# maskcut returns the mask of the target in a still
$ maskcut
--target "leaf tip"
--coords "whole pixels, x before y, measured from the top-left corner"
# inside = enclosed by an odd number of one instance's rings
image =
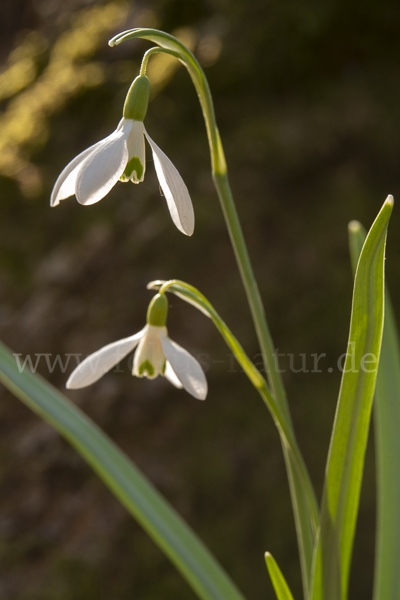
[[[274,559],[270,552],[265,552],[264,555],[265,562],[268,569],[269,570],[270,570],[271,562],[272,564],[274,563]]]
[[[353,233],[357,233],[361,231],[362,227],[362,226],[360,222],[356,220],[353,220],[349,222],[348,227],[349,232]]]
[[[394,199],[392,195],[390,194],[389,194],[386,199],[385,204],[393,208],[394,204]]]

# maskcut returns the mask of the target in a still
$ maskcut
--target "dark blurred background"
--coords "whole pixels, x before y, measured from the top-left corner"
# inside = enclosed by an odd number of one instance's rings
[[[67,353],[86,354],[142,328],[150,295],[145,286],[152,279],[182,278],[205,293],[259,365],[258,347],[210,173],[207,140],[196,94],[184,69],[160,56],[152,60],[149,73],[153,94],[146,121],[148,132],[175,163],[190,189],[196,213],[196,234],[189,240],[174,227],[160,193],[149,151],[146,178],[142,185],[118,184],[99,204],[82,208],[73,197],[51,210],[48,197],[59,172],[76,154],[113,131],[119,121],[126,91],[149,44],[138,40],[110,49],[107,39],[127,28],[150,25],[174,33],[195,51],[209,78],[237,204],[282,365],[299,441],[319,496],[340,379],[337,359],[345,351],[351,303],[352,279],[347,246],[347,222],[356,218],[369,227],[388,192],[398,196],[400,151],[400,6],[396,0],[368,1],[224,0],[157,0],[101,3],[82,0],[2,0],[0,7],[0,336],[22,359],[42,353],[36,369],[61,390],[75,361],[66,366]],[[281,566],[297,599],[301,597],[300,571],[289,494],[279,439],[266,408],[230,356],[211,323],[183,301],[171,297],[169,333],[200,359],[207,370],[210,391],[206,403],[199,403],[161,378],[152,382],[131,378],[127,361],[91,388],[68,393],[127,453],[206,542],[249,599],[274,598],[262,556],[270,550]],[[69,445],[1,387],[0,422],[0,594],[2,600],[139,600],[195,598],[188,585]],[[351,583],[351,597],[371,598],[375,516],[373,443],[371,439],[366,466]],[[400,295],[399,215],[396,209],[389,230],[387,273],[395,304]],[[313,354],[327,354],[313,373]]]

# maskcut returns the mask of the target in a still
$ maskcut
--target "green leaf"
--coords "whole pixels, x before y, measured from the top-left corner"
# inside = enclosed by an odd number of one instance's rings
[[[328,458],[321,513],[321,523],[316,552],[315,568],[311,597],[315,600],[337,600],[346,598],[352,549],[354,536],[372,403],[375,388],[382,336],[384,309],[384,255],[388,222],[393,208],[393,198],[389,195],[368,234],[359,259],[355,278],[348,348],[343,374]]]
[[[265,559],[268,570],[271,580],[273,586],[278,600],[293,600],[293,596],[287,583],[278,565],[275,560],[271,554],[267,552],[265,555]]]
[[[400,570],[397,565],[400,554],[400,406],[400,349],[394,313],[389,295],[386,288],[385,309],[385,320],[375,396],[374,407],[375,442],[377,479],[377,530],[374,584],[374,600],[398,600],[400,596]],[[366,234],[365,230],[360,223],[354,221],[349,224],[349,235],[352,260],[354,271]]]
[[[14,357],[6,347],[0,343],[0,381],[25,404],[51,425],[70,442],[94,470],[114,494],[170,559],[200,597],[205,600],[244,600],[244,598],[204,545],[174,510],[117,446],[77,407],[42,378],[28,371],[19,372]]]

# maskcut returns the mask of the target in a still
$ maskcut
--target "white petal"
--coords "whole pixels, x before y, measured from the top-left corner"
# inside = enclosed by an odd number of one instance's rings
[[[196,398],[202,400],[206,398],[208,386],[204,373],[198,361],[184,349],[167,337],[160,340],[166,358],[171,364],[173,370],[185,389],[187,391]]]
[[[132,129],[127,141],[128,155],[128,162],[127,167],[130,167],[129,162],[133,159],[138,159],[142,167],[141,173],[135,170],[129,176],[129,177],[133,183],[138,183],[143,182],[146,168],[145,153],[144,124],[140,121],[133,121]]]
[[[89,155],[92,152],[106,140],[101,140],[84,151],[74,158],[63,170],[57,179],[52,191],[51,196],[50,204],[52,207],[57,205],[64,199],[75,194],[75,188],[76,180],[81,164]]]
[[[100,379],[104,374],[117,364],[130,352],[136,347],[143,334],[143,330],[132,336],[119,340],[104,347],[87,357],[73,372],[70,376],[66,384],[67,389],[76,389],[88,386]]]
[[[167,361],[166,362],[166,363],[164,375],[167,380],[176,387],[178,388],[182,388],[183,386],[172,368],[171,364]]]
[[[172,219],[177,228],[186,235],[192,235],[194,228],[194,213],[192,203],[186,186],[178,171],[169,159],[148,135],[145,130],[146,137],[152,149],[155,167],[160,185],[167,202]]]
[[[125,168],[128,159],[127,140],[133,125],[133,120],[122,119],[123,121],[115,132],[109,136],[92,152],[88,156],[82,163],[77,175],[75,191],[78,202],[85,205],[89,205],[98,202],[109,192],[119,179]]]

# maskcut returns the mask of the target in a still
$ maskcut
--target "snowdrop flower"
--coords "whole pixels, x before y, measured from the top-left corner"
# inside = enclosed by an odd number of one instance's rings
[[[198,400],[205,400],[207,393],[207,382],[203,371],[198,361],[184,349],[169,338],[165,324],[167,315],[168,302],[164,295],[157,294],[150,303],[147,315],[147,324],[141,331],[134,335],[117,341],[106,346],[86,358],[73,372],[67,382],[66,387],[70,389],[76,389],[88,386],[95,382],[116,365],[128,354],[137,348],[134,358],[132,374],[138,377],[146,377],[153,380],[161,374],[178,388],[183,388]]]
[[[116,130],[110,135],[82,152],[67,165],[58,177],[51,194],[51,206],[56,206],[62,200],[75,194],[79,204],[90,205],[99,201],[111,190],[118,180],[128,182],[139,183],[144,180],[145,170],[145,136],[151,147],[157,176],[173,221],[177,228],[186,235],[192,235],[194,228],[194,214],[191,200],[186,186],[174,165],[150,137],[147,133],[143,123],[147,110],[150,88],[149,80],[144,74],[134,80],[126,98],[122,118]]]

